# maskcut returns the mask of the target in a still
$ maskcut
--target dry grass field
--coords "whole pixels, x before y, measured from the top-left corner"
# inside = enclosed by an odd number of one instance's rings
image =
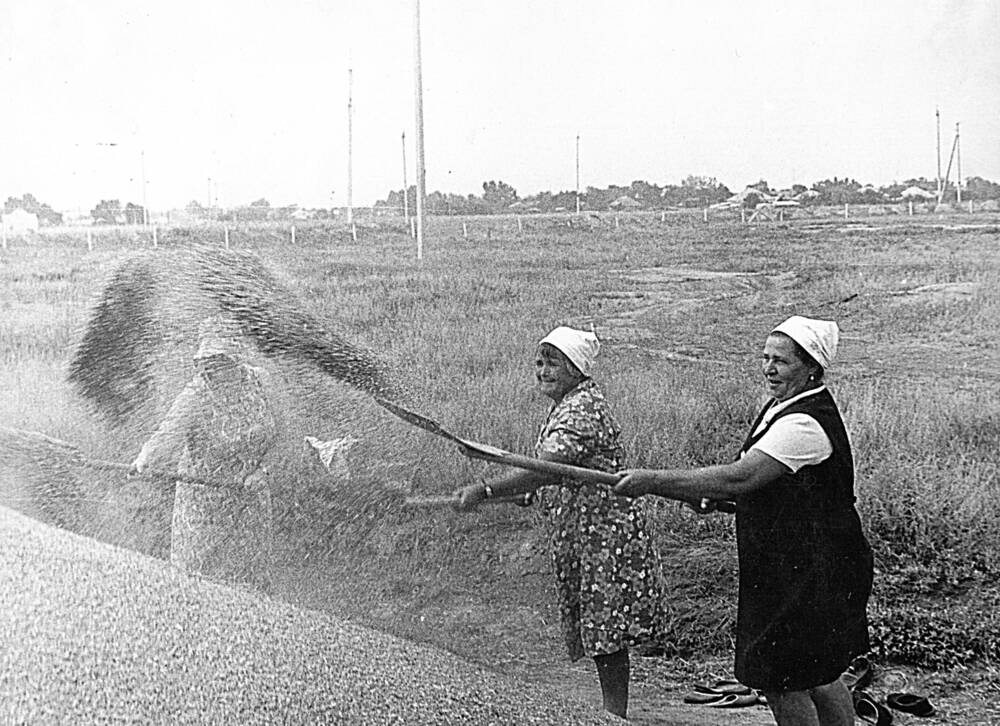
[[[683,466],[731,459],[762,397],[757,355],[768,329],[792,313],[835,319],[842,328],[841,353],[828,379],[851,432],[857,465],[859,508],[876,553],[876,586],[870,609],[877,662],[887,675],[897,669],[951,708],[952,723],[989,723],[1000,656],[1000,518],[996,513],[1000,421],[1000,215],[967,215],[796,220],[748,225],[731,220],[705,220],[692,216],[565,217],[430,219],[421,262],[402,223],[363,227],[355,240],[342,226],[302,226],[291,245],[288,230],[276,227],[232,228],[230,246],[258,254],[300,298],[303,308],[386,360],[406,384],[411,405],[468,438],[527,453],[547,405],[532,389],[531,358],[536,340],[557,323],[594,327],[604,343],[597,373],[625,431],[631,465]],[[315,373],[271,362],[285,417],[283,442],[272,458],[281,540],[279,597],[446,649],[499,671],[595,691],[593,673],[564,664],[540,528],[531,510],[495,508],[469,515],[403,508],[397,493],[443,494],[492,471],[491,465],[467,461],[446,442],[393,419],[364,396]],[[104,283],[118,262],[136,255],[161,255],[194,242],[223,244],[223,228],[160,230],[155,250],[148,230],[106,231],[93,237],[93,250],[79,233],[52,230],[33,240],[13,240],[0,255],[0,384],[5,392],[0,413],[8,426],[46,432],[98,457],[127,461],[134,456],[184,371],[181,352],[159,381],[162,398],[127,428],[112,429],[66,384],[66,368]],[[657,707],[676,702],[686,683],[728,669],[736,574],[732,522],[728,516],[700,518],[654,503],[655,526],[672,592],[668,657],[636,663],[637,722],[658,724]],[[170,490],[104,473],[69,476],[63,497],[10,466],[0,470],[0,502],[106,541],[163,557]],[[334,480],[302,443],[303,435],[337,436],[358,435],[349,481]]]

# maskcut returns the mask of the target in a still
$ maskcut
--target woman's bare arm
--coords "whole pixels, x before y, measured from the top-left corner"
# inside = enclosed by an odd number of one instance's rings
[[[691,469],[665,469],[661,470],[641,469],[625,471],[622,479],[615,487],[616,493],[631,497],[654,495],[688,502],[697,505],[702,499],[723,500],[735,499],[762,488],[789,471],[786,466],[762,452],[752,450],[738,461],[732,463]]]

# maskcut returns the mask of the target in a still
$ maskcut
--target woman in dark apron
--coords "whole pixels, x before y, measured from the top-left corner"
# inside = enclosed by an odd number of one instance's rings
[[[850,442],[835,401],[822,380],[835,355],[840,331],[834,322],[792,316],[768,334],[763,350],[763,373],[770,398],[753,425],[735,463],[688,470],[634,470],[627,473],[615,490],[627,496],[657,495],[681,500],[704,512],[713,510],[713,501],[735,500],[740,574],[735,673],[740,682],[764,692],[778,726],[851,726],[854,722],[853,698],[840,677],[855,656],[870,650],[866,609],[872,582],[872,556],[854,504],[854,467]]]

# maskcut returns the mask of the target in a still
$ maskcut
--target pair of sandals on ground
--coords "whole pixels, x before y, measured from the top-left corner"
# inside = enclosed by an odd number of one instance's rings
[[[932,716],[935,712],[934,707],[926,697],[904,692],[891,692],[887,694],[885,706],[865,690],[874,680],[875,667],[866,656],[859,656],[852,661],[848,669],[841,677],[851,692],[854,700],[855,712],[862,722],[883,726],[889,726],[893,721],[892,709],[918,716]]]
[[[853,660],[841,679],[852,693],[856,713],[863,722],[883,726],[889,726],[894,718],[889,708],[918,716],[929,716],[935,713],[933,705],[923,696],[901,692],[891,692],[886,697],[887,708],[865,690],[873,681],[875,672],[872,662],[865,656],[859,656]],[[712,685],[696,685],[693,690],[684,696],[684,703],[704,705],[715,708],[736,708],[767,703],[763,694],[736,681],[723,679],[715,681]]]

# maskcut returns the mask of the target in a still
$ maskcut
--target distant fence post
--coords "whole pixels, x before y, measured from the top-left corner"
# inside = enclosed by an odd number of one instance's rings
[[[463,221],[462,226],[463,234],[463,238],[467,240],[468,238],[468,232],[467,223]]]
[[[971,200],[969,200],[969,210],[970,214],[973,213],[974,209],[973,208],[973,201]]]
[[[230,238],[228,224],[224,228],[224,242],[226,250],[230,249]]]
[[[706,206],[703,211],[703,221],[707,223],[708,221],[708,209]]]
[[[411,238],[415,238],[416,234],[415,227],[415,218],[411,216],[410,221],[410,234]]]
[[[294,245],[296,241],[296,230],[295,225],[291,225],[290,232],[290,241],[292,245]]]
[[[87,233],[86,234],[88,251],[93,251],[93,238],[91,229],[87,229]]]
[[[849,204],[845,202],[844,209],[844,218],[847,219],[849,218]]]
[[[745,208],[741,208],[740,212],[741,214],[741,221],[742,223],[746,223],[746,212]]]
[[[523,233],[522,221],[520,217],[518,215],[517,219],[517,223],[518,231],[519,234]]]
[[[913,202],[912,200],[909,200],[908,204],[908,208],[909,216],[913,216],[914,211]]]
[[[357,243],[357,233],[356,226],[352,221],[351,228],[351,232],[352,240]]]
[[[619,228],[619,216],[615,214],[614,223],[615,228]]]

